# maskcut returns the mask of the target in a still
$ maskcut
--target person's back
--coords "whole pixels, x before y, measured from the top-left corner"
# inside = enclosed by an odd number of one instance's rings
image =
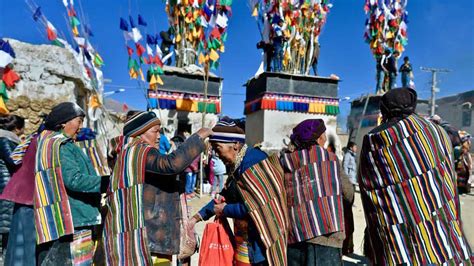
[[[361,153],[358,174],[362,201],[367,223],[366,248],[365,253],[374,264],[386,265],[390,264],[428,264],[461,263],[469,260],[470,250],[467,242],[463,236],[457,206],[457,194],[455,188],[455,175],[453,171],[452,150],[448,136],[442,128],[415,114],[416,102],[416,92],[408,89],[394,89],[382,97],[381,109],[384,116],[384,123],[365,136]]]

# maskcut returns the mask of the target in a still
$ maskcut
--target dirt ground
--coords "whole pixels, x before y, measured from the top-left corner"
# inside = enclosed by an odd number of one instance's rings
[[[356,191],[353,209],[355,229],[354,236],[354,254],[349,257],[344,257],[344,265],[366,265],[367,263],[366,259],[362,256],[363,232],[366,226],[364,214],[360,198],[360,193]],[[472,248],[474,243],[474,193],[461,195],[461,214],[463,223],[463,227],[467,238]],[[192,209],[191,213],[193,214],[210,201],[210,196],[205,195],[201,198],[196,198],[189,202],[189,205]],[[201,239],[205,225],[205,222],[201,222],[196,225],[196,231]],[[199,254],[194,254],[192,257],[192,265],[198,265]]]

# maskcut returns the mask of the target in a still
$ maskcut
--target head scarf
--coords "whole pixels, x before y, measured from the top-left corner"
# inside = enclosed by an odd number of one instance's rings
[[[416,109],[417,101],[417,94],[415,90],[408,88],[401,88],[399,89],[393,89],[389,91],[384,95],[382,97],[380,105],[380,109],[384,118],[384,119],[397,118],[404,118],[414,113]]]
[[[324,120],[320,119],[308,119],[301,122],[295,127],[293,128],[293,132],[290,138],[293,143],[298,147],[304,146],[309,143],[315,144],[317,139],[326,131]]]
[[[77,117],[85,117],[85,114],[82,108],[75,103],[71,102],[63,102],[52,108],[52,110],[46,118],[45,121],[45,128],[51,130],[56,130],[58,126],[67,122]]]

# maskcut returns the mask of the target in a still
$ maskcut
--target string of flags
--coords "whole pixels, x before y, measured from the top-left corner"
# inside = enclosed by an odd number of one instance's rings
[[[407,33],[408,13],[406,10],[407,0],[366,0],[364,7],[367,17],[365,24],[366,26],[364,36],[365,40],[370,46],[371,51],[376,58],[381,56],[385,53],[389,52],[391,54],[397,52],[400,57],[408,42]]]
[[[163,68],[164,63],[171,56],[169,55],[164,56],[159,45],[160,36],[157,34],[146,34],[146,37],[144,38],[139,28],[140,26],[143,30],[148,24],[144,18],[144,17],[138,14],[136,24],[133,17],[129,16],[128,21],[124,18],[120,18],[120,22],[119,26],[123,33],[128,56],[128,71],[131,79],[138,79],[149,84],[149,89],[157,89],[159,85],[163,85],[163,82],[160,76],[164,73]],[[146,73],[146,80],[141,66],[148,66],[148,69]],[[129,41],[133,43],[132,48],[129,44]]]
[[[9,42],[2,39],[0,39],[0,73],[1,77],[0,82],[0,114],[8,114],[9,112],[5,104],[9,99],[7,91],[13,89],[16,83],[20,78],[17,73],[13,70],[12,62],[16,56],[14,50],[11,46]]]
[[[248,102],[245,105],[245,114],[249,114],[261,110],[273,110],[293,112],[297,112],[332,115],[336,115],[340,113],[338,99],[316,97],[312,97],[280,94],[266,93],[263,96]]]
[[[186,1],[167,1],[166,9],[172,28],[172,32],[174,35],[174,40],[176,55],[176,66],[181,67],[194,64],[197,62],[201,65],[209,65],[211,70],[216,70],[219,65],[219,59],[221,54],[225,52],[225,48],[224,44],[227,39],[227,30],[229,19],[232,14],[232,0],[188,0]]]
[[[71,45],[66,41],[58,36],[56,28],[47,18],[43,13],[40,6],[37,6],[34,0],[29,0],[28,3],[33,14],[33,20],[45,26],[47,39],[54,45],[56,45],[66,49],[72,53],[76,61],[82,68],[83,77],[88,80],[93,90],[89,98],[89,103],[88,105],[90,109],[98,110],[102,105],[102,96],[104,88],[103,75],[101,68],[104,64],[104,61],[97,51],[89,41],[89,38],[95,36],[89,26],[81,22],[74,7],[74,0],[62,0],[63,4],[67,12],[69,22],[69,26],[72,36],[73,44]],[[90,118],[91,120],[96,121],[97,119]]]
[[[312,64],[316,62],[319,55],[319,37],[322,29],[325,23],[332,4],[327,0],[249,0],[250,7],[252,11],[252,16],[256,18],[258,27],[264,44],[271,49],[263,48],[267,55],[272,54],[273,60],[273,66],[272,68],[274,72],[284,72],[292,74],[308,74]]]

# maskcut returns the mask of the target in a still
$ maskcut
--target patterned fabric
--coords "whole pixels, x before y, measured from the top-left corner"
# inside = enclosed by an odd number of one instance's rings
[[[362,199],[370,237],[368,250],[378,250],[372,254],[367,254],[374,264],[385,265],[403,264],[407,265],[448,264],[468,262],[471,252],[462,231],[455,202],[458,196],[456,192],[451,145],[446,132],[439,127],[416,115],[412,115],[379,132],[371,133],[365,136],[360,159],[359,178]]]
[[[286,252],[288,232],[288,214],[286,204],[286,194],[284,186],[284,182],[283,171],[276,155],[273,155],[249,168],[244,172],[238,182],[238,186],[249,212],[250,216],[254,222],[261,236],[261,239],[266,249],[267,260],[269,265],[287,265],[287,259]]]
[[[151,256],[148,247],[144,213],[143,208],[143,185],[145,181],[145,169],[146,157],[150,149],[149,145],[145,144],[138,138],[131,141],[122,151],[119,155],[110,181],[107,204],[108,211],[106,216],[103,237],[105,249],[107,265],[152,265]]]
[[[234,233],[235,243],[236,247],[234,255],[235,265],[238,266],[249,266],[251,265],[250,261],[248,245],[249,245],[248,238],[248,221],[243,219],[234,219]]]
[[[62,236],[74,233],[73,221],[69,201],[64,184],[62,176],[59,152],[61,144],[68,140],[63,134],[56,132],[45,130],[40,135],[38,139],[38,146],[36,154],[35,181],[34,204],[35,224],[37,244],[39,244],[55,240]]]
[[[28,148],[32,140],[37,134],[36,133],[30,135],[17,146],[16,147],[14,151],[10,154],[10,156],[15,164],[19,166],[22,162]]]
[[[91,139],[93,140],[87,140],[76,142],[74,143],[80,148],[81,148],[84,153],[90,160],[98,176],[106,176],[110,175],[110,170],[105,159],[102,154],[100,149],[95,139]]]
[[[75,233],[72,241],[70,245],[71,255],[71,259],[74,266],[87,266],[92,265],[92,262],[95,249],[94,247],[94,243],[92,239],[92,230],[82,230]]]
[[[283,159],[284,168],[287,172],[285,175],[285,186],[287,193],[287,203],[289,212],[290,226],[289,237],[288,242],[291,244],[311,239],[323,235],[344,230],[343,207],[342,190],[341,186],[340,175],[338,171],[338,161],[336,155],[319,146],[313,146],[308,150],[302,150],[284,154]]]

